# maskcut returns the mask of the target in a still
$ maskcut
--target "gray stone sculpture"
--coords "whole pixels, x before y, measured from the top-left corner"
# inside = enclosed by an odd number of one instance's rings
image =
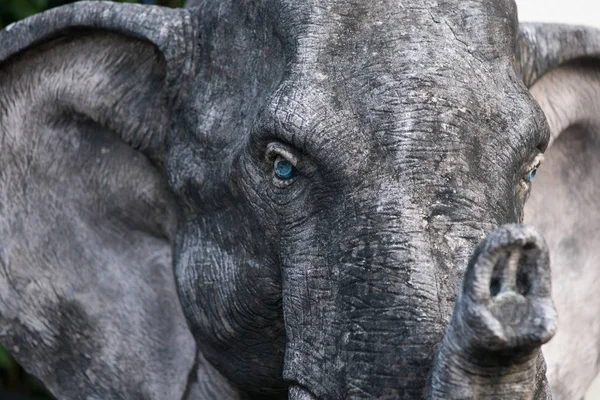
[[[591,29],[553,25],[519,25],[513,0],[203,0],[179,10],[102,2],[84,2],[55,9],[22,21],[0,32],[0,342],[60,399],[521,399],[580,398],[598,370],[600,331],[598,284],[599,192],[600,33]],[[539,174],[527,211],[524,226],[524,209],[534,175]],[[553,260],[554,289],[551,293],[549,253]],[[559,328],[555,344],[540,350]],[[538,174],[543,152],[547,160]]]

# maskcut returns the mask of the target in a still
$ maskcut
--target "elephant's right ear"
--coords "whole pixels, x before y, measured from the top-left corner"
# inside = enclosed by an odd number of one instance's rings
[[[175,211],[160,169],[165,134],[171,129],[171,110],[176,106],[178,89],[184,87],[193,67],[193,27],[188,11],[126,4],[88,2],[58,8],[10,26],[0,34],[0,341],[30,373],[36,375],[59,399],[183,399],[195,358],[195,347],[177,297],[172,268],[171,249],[175,227]]]

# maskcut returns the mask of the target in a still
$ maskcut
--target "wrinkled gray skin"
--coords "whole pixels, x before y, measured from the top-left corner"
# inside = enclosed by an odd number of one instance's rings
[[[519,26],[513,0],[373,0],[369,1],[255,0],[192,1],[186,11],[98,2],[63,7],[18,23],[0,33],[0,340],[28,370],[40,378],[59,399],[519,399],[580,398],[597,372],[600,340],[594,247],[599,235],[597,145],[600,80],[600,33],[582,28],[547,25]],[[547,157],[526,212],[527,220],[541,230],[519,224],[532,186],[525,179],[547,149]],[[283,181],[272,172],[278,156],[294,163],[295,177]],[[561,318],[557,336],[541,354],[540,347],[554,335],[558,325],[553,295]],[[553,259],[554,290],[550,283],[549,253]]]

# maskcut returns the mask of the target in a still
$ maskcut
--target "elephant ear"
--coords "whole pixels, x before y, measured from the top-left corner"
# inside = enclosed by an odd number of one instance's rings
[[[172,268],[171,247],[176,222],[173,203],[160,172],[165,135],[170,129],[170,113],[179,100],[178,89],[185,86],[193,64],[193,30],[188,11],[90,1],[58,8],[12,25],[0,33],[0,341],[30,373],[39,378],[58,399],[184,399],[195,360],[195,346],[177,297]]]
[[[551,131],[551,139],[543,163],[533,184],[531,196],[525,210],[525,220],[539,228],[547,240],[552,260],[553,296],[557,306],[560,324],[556,337],[543,349],[548,363],[548,377],[553,386],[553,391],[562,398],[582,398],[587,388],[599,371],[598,357],[600,353],[598,314],[600,310],[600,298],[597,294],[600,271],[597,264],[600,257],[600,210],[598,206],[600,189],[600,31],[590,28],[548,24],[522,24],[518,47],[524,81],[546,115]]]

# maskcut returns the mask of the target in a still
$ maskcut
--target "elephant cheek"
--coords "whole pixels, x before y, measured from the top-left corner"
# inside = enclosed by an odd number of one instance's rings
[[[289,395],[294,399],[367,397],[372,398],[420,398],[426,385],[434,347],[442,338],[445,320],[440,317],[439,304],[432,264],[408,265],[405,259],[401,265],[398,256],[390,255],[383,257],[392,263],[381,260],[359,261],[360,254],[355,254],[330,268],[309,262],[283,268],[283,303],[287,337],[287,343],[283,378],[294,385]]]
[[[288,388],[281,379],[285,338],[281,306],[281,289],[279,276],[271,273],[272,269],[257,262],[252,253],[224,241],[224,235],[219,236],[220,241],[208,232],[198,230],[198,222],[182,226],[178,239],[175,263],[178,290],[183,309],[199,349],[207,360],[230,381],[248,393],[267,396],[283,394]]]

